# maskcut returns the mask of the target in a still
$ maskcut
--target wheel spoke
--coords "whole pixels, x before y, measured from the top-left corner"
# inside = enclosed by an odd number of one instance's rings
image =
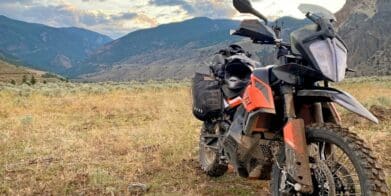
[[[328,154],[328,158],[327,156],[326,161],[329,161],[330,158],[333,158],[334,154],[335,154],[336,150],[333,150],[329,156]]]
[[[218,151],[219,149],[217,146],[205,145],[205,147],[210,149]]]
[[[352,195],[362,195],[364,192],[373,193],[369,195],[377,195],[375,193],[383,193],[386,186],[380,175],[383,173],[376,174],[374,179],[368,179],[368,174],[372,172],[371,168],[367,167],[367,165],[375,166],[374,161],[377,161],[367,152],[368,150],[360,139],[353,133],[346,129],[337,126],[337,125],[326,124],[324,125],[311,125],[307,127],[307,132],[308,152],[313,185],[315,195],[339,195],[343,196]],[[290,178],[281,179],[282,175],[277,172],[282,171],[287,172],[286,167],[273,166],[273,176],[279,176],[277,179],[273,177],[272,186],[274,191],[278,190],[285,192],[289,195],[298,195],[292,185],[288,186],[280,186],[289,183],[293,184],[297,183]],[[375,182],[379,182],[382,186],[373,190],[366,190],[367,187],[362,187],[363,183],[372,186]],[[284,156],[280,163],[285,163]],[[281,150],[282,155],[284,155],[284,149]],[[363,148],[356,148],[358,146]]]
[[[327,155],[325,149],[326,145],[330,145],[325,142],[325,141],[317,142],[318,146],[318,153],[320,158],[325,160],[325,162],[330,168],[334,181],[335,182],[339,181],[340,189],[336,189],[336,195],[360,195],[361,189],[359,182],[358,176],[352,163],[350,159],[341,149],[336,146],[333,147],[331,152]]]
[[[338,171],[340,169],[344,166],[340,164],[338,168],[332,172],[335,176]]]
[[[326,160],[325,153],[325,148],[326,144],[325,141],[323,141],[322,146],[320,148],[320,160]]]
[[[352,175],[339,176],[337,177],[342,178],[343,178],[355,176],[359,176],[356,174],[350,174]]]
[[[217,138],[220,137],[216,134],[202,134],[202,137],[207,138]]]

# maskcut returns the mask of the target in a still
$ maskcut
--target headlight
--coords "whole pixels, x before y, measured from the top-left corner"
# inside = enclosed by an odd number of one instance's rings
[[[327,38],[326,40],[321,40],[313,42],[309,47],[310,50],[315,59],[319,69],[325,77],[331,80],[331,81],[338,82],[343,80],[345,76],[345,72],[347,67],[347,50],[344,46],[339,40],[335,38],[331,39]]]

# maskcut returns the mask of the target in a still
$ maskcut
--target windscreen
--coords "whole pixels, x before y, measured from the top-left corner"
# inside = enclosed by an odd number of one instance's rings
[[[325,8],[318,5],[310,4],[300,4],[298,8],[302,13],[306,14],[309,12],[314,14],[320,17],[325,18],[327,19],[336,21],[336,18],[333,13]]]

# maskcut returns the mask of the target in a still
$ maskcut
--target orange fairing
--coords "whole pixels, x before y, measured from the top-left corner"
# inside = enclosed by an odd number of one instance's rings
[[[270,110],[274,112],[275,110],[272,91],[269,85],[265,83],[261,80],[252,75],[251,78],[251,85],[247,86],[243,96],[243,100],[242,101],[245,108],[248,113],[257,109],[265,109]]]
[[[238,106],[242,103],[242,101],[241,97],[237,97],[233,99],[228,99],[228,101],[227,101],[229,105],[230,108],[234,108]]]

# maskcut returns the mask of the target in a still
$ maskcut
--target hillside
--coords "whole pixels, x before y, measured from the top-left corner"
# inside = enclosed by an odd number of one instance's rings
[[[391,17],[391,1],[387,0],[379,0],[375,1],[367,0],[350,0],[345,6],[337,15],[340,21],[339,33],[348,45],[350,54],[348,61],[351,68],[357,70],[356,75],[391,75],[391,34],[389,33],[391,29],[391,25],[390,21]]]
[[[33,69],[13,64],[17,60],[9,60],[6,58],[0,53],[0,82],[3,83],[7,83],[20,84],[24,82],[29,83],[33,80],[37,83],[56,82],[63,80],[65,79],[61,77],[54,74],[50,74],[46,72]]]
[[[237,21],[225,20],[212,20],[208,18],[195,18],[190,20],[182,22],[163,25],[150,29],[140,30],[129,34],[113,42],[106,45],[102,48],[96,51],[89,61],[90,62],[109,63],[107,64],[118,62],[133,56],[142,54],[161,49],[166,49],[187,47],[192,48],[200,48],[209,46],[229,40],[230,36],[226,34],[226,30],[237,27],[238,23]]]
[[[227,43],[232,41],[228,30],[237,27],[238,22],[229,20],[212,20],[208,18],[195,18],[182,22],[162,25],[155,28],[136,31],[129,34],[119,39],[107,44],[92,54],[80,67],[84,70],[75,73],[87,73],[111,70],[116,70],[125,67],[133,70],[131,74],[136,74],[135,71],[139,69],[144,70],[156,66],[164,67],[171,66],[176,66],[179,70],[183,64],[192,64],[193,59],[202,55],[202,49],[218,44]],[[134,69],[135,65],[138,68]]]
[[[28,71],[27,70],[17,66],[9,63],[2,60],[0,60],[0,82],[11,82],[13,79],[16,83],[17,80],[19,83],[22,81],[23,75],[28,75],[33,74]]]
[[[9,54],[19,59],[23,63],[33,68],[62,74],[82,60],[95,49],[113,40],[111,38],[88,30],[77,28],[55,28],[39,24],[29,23],[11,19],[0,15],[0,50]]]
[[[233,43],[238,43],[255,55],[254,58],[261,59],[264,64],[273,63],[275,58],[273,46],[263,46],[251,44],[251,40],[229,35],[229,30],[239,28],[239,21],[225,20],[214,20],[207,18],[195,18],[183,22],[164,25],[155,28],[137,31],[129,34],[104,46],[98,50],[86,61],[80,67],[90,74],[84,74],[81,78],[86,80],[95,81],[116,80],[114,81],[127,80],[148,80],[153,79],[158,80],[170,78],[175,79],[189,78],[199,66],[208,64],[215,53]],[[285,17],[278,20],[285,23],[285,29],[283,35],[285,37],[292,31],[309,22],[288,17]]]

